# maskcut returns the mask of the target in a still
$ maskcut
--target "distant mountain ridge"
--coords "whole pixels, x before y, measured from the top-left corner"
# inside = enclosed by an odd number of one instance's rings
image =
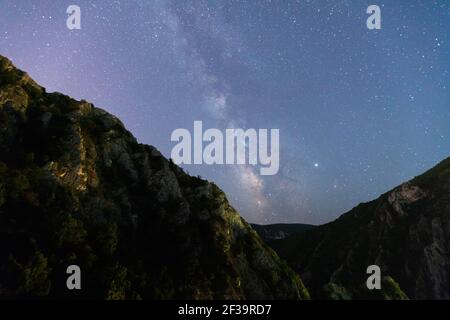
[[[299,234],[312,229],[316,227],[314,225],[306,224],[291,224],[282,223],[278,224],[273,224],[265,225],[251,224],[252,227],[259,235],[265,242],[269,242],[284,239],[295,234]]]
[[[48,93],[25,73],[15,68],[9,60],[0,56],[0,298],[78,298],[101,299],[309,299],[309,294],[298,276],[258,236],[230,205],[224,193],[214,184],[185,174],[182,169],[163,157],[154,147],[140,144],[117,118],[85,101],[77,101],[58,93]],[[82,273],[82,290],[68,290],[66,286],[66,268],[73,264],[80,266]]]

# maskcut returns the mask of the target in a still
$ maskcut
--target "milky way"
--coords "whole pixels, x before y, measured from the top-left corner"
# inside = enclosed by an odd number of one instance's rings
[[[106,1],[2,0],[0,4],[0,54],[7,56],[49,91],[59,91],[79,99],[85,99],[119,117],[140,142],[153,145],[169,156],[174,143],[170,141],[171,132],[178,128],[192,128],[194,121],[200,120],[209,128],[280,128],[280,172],[274,176],[260,176],[256,166],[184,165],[188,172],[215,182],[226,192],[231,203],[251,222],[264,223],[287,222],[322,223],[330,220],[361,202],[369,200],[431,167],[450,154],[450,3],[446,1],[263,1]],[[82,30],[71,30],[66,28],[67,6],[77,4],[82,11]],[[366,8],[372,4],[381,6],[382,30],[368,30]]]

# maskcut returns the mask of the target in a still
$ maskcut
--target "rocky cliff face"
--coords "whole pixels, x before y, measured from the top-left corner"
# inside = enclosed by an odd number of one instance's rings
[[[80,102],[58,93],[49,94],[24,73],[16,69],[7,58],[0,57],[0,297],[81,297],[115,299],[143,298],[156,299],[210,299],[214,298],[253,299],[301,299],[309,296],[300,279],[257,235],[229,204],[224,193],[215,185],[199,178],[191,177],[165,158],[153,147],[139,144],[117,118],[85,101]],[[73,263],[82,268],[82,290],[75,292],[66,289],[66,267]],[[435,258],[434,249],[430,248],[430,258]]]
[[[383,195],[379,199],[358,206],[335,221],[300,235],[291,237],[276,245],[276,249],[279,254],[287,259],[292,267],[299,272],[314,297],[340,299],[370,298],[393,299],[402,299],[407,297],[417,299],[450,299],[450,157],[431,170]],[[375,264],[381,268],[382,282],[382,290],[369,291],[366,287],[366,267]]]

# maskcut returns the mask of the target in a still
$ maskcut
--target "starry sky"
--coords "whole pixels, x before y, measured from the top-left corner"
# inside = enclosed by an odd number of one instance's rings
[[[85,99],[119,117],[140,142],[154,145],[168,158],[175,143],[170,141],[171,132],[179,127],[193,130],[194,120],[202,120],[204,128],[280,128],[280,170],[276,176],[261,176],[257,167],[246,165],[183,165],[188,172],[215,182],[226,192],[230,201],[249,222],[263,223],[295,222],[318,224],[328,222],[361,202],[372,200],[393,187],[423,172],[450,155],[450,1],[414,0],[322,0],[187,1],[139,0],[116,1],[58,0],[0,0],[0,51],[50,92],[58,91],[79,99]],[[370,30],[366,28],[367,6],[375,4],[381,8],[382,30]],[[81,30],[68,30],[66,8],[73,3],[81,7]]]

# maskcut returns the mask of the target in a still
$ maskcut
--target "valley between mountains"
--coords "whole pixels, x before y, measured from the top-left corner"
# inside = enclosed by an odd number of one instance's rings
[[[373,201],[359,205],[333,222],[320,226],[300,225],[250,226],[229,203],[226,196],[215,184],[187,174],[153,147],[139,143],[117,118],[85,101],[78,101],[59,93],[48,93],[24,72],[19,70],[6,58],[0,56],[0,298],[133,299],[410,299],[450,299],[450,157],[426,173],[390,191]],[[369,290],[365,287],[367,265],[378,264],[382,272],[382,290]],[[82,290],[68,290],[66,286],[68,265],[78,265],[82,270]]]

